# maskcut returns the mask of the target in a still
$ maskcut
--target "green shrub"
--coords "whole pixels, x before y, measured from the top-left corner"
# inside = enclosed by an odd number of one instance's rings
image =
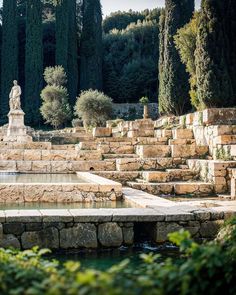
[[[47,84],[53,86],[51,85],[60,86],[65,86],[67,83],[67,76],[65,72],[63,67],[61,66],[56,66],[54,67],[49,67],[45,68],[44,75],[44,79]]]
[[[31,294],[38,295],[64,295],[68,294],[73,295],[124,295],[133,295],[137,294],[148,295],[194,295],[207,294],[211,295],[222,294],[236,294],[236,275],[235,271],[236,267],[236,219],[228,223],[217,240],[199,245],[191,240],[189,232],[181,231],[170,235],[170,240],[179,246],[181,255],[179,259],[174,261],[169,258],[163,263],[159,263],[159,255],[147,254],[140,255],[143,260],[143,264],[134,271],[127,267],[130,261],[125,261],[118,265],[111,268],[105,272],[93,270],[80,270],[80,263],[67,262],[62,266],[56,261],[48,261],[41,256],[48,251],[35,248],[31,251],[20,252],[0,249],[0,295],[6,295],[10,294],[23,295]]]
[[[42,90],[41,95],[41,97],[43,102],[40,111],[42,115],[46,122],[47,123],[52,125],[56,129],[60,127],[65,123],[71,118],[71,110],[68,101],[68,94],[67,89],[61,86],[47,86]]]
[[[112,99],[107,96],[103,93],[96,90],[89,90],[81,93],[80,97],[78,97],[75,107],[75,113],[78,117],[82,119],[85,127],[89,127],[104,126],[106,122],[106,121],[110,119],[112,115]]]
[[[63,86],[67,83],[67,77],[63,67],[59,66],[53,67],[47,67],[44,72],[44,79],[48,85],[43,89],[41,93],[42,105],[40,111],[43,117],[47,123],[52,125],[56,129],[62,126],[69,120],[71,119],[72,114],[71,109],[69,103],[69,97],[67,89]]]
[[[143,105],[148,105],[149,101],[148,97],[143,97],[138,101]]]

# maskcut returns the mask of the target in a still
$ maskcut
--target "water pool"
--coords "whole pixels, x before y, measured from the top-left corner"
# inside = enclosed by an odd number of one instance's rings
[[[87,268],[101,270],[106,270],[114,265],[116,265],[126,259],[130,260],[129,268],[134,270],[138,267],[142,265],[142,261],[140,255],[144,253],[146,254],[151,253],[160,254],[159,262],[163,263],[167,257],[168,258],[178,259],[179,255],[179,251],[178,248],[171,245],[155,246],[150,243],[140,243],[142,244],[137,244],[133,247],[130,248],[126,247],[122,247],[119,249],[111,249],[95,251],[70,251],[53,253],[49,258],[58,260],[63,263],[69,260],[79,262],[81,263],[81,268],[83,269]]]
[[[32,202],[24,203],[1,203],[0,201],[0,210],[30,210],[39,209],[37,210],[44,209],[93,209],[108,208],[112,209],[119,208],[132,208],[139,207],[127,201],[118,201],[112,202],[108,201],[106,202],[98,202],[80,203],[48,203],[38,202],[30,203]]]
[[[0,183],[10,183],[8,184],[19,183],[88,183],[87,179],[81,178],[75,174],[32,174],[12,173],[1,173],[0,176]]]

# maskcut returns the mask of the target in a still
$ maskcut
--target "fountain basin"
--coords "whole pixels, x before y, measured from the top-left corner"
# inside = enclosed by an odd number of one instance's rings
[[[122,199],[122,185],[118,183],[96,175],[86,172],[79,172],[76,174],[67,174],[63,175],[59,174],[15,174],[0,174],[0,203],[13,203],[36,202],[59,203],[84,203],[95,202],[114,201],[118,201]]]

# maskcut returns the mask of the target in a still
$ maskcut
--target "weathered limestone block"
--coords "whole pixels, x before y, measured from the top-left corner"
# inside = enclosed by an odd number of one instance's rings
[[[79,151],[82,150],[96,150],[97,148],[97,143],[93,141],[87,141],[89,142],[83,141],[85,142],[80,142],[79,144],[75,146],[75,150]]]
[[[171,153],[173,158],[187,158],[192,157],[196,155],[196,146],[194,145],[184,145],[186,146],[178,145],[172,145],[171,148]]]
[[[144,180],[148,181],[149,182],[165,182],[169,181],[170,177],[170,176],[168,172],[161,171],[157,171],[153,172],[152,171],[148,172],[144,172],[142,173]]]
[[[171,149],[170,151],[170,146],[166,145],[138,145],[136,148],[136,152],[140,157],[145,158],[165,157],[167,157],[170,155]]]
[[[140,130],[132,130],[127,132],[127,136],[128,138],[143,137],[153,137],[154,135],[154,129],[141,129],[144,127],[140,127]]]
[[[218,109],[216,108],[212,108],[203,111],[203,123],[207,125],[227,125],[227,124],[231,125],[235,125],[236,123],[236,108],[222,108]]]
[[[236,199],[236,178],[233,177],[231,180],[231,197],[232,199]]]
[[[11,247],[15,249],[20,249],[21,247],[19,240],[12,234],[7,234],[9,235],[3,235],[2,239],[0,239],[0,247],[4,248],[8,248]]]
[[[162,222],[158,222],[155,227],[153,234],[154,241],[158,243],[163,243],[167,241],[168,241],[168,234],[178,231],[183,228],[179,224],[174,222],[170,223]]]
[[[112,128],[101,127],[97,127],[93,129],[93,137],[111,137],[112,135]]]
[[[33,149],[32,150],[28,149],[26,150],[24,150],[23,159],[24,161],[40,161],[42,158],[42,154],[41,150],[37,150]],[[22,159],[18,159],[21,160],[22,160]]]
[[[96,226],[94,224],[84,223],[79,223],[72,226],[74,227],[69,228],[65,228],[60,231],[60,247],[64,249],[79,248],[97,248],[98,245],[97,240]]]
[[[4,203],[5,202],[17,202],[21,203],[24,202],[24,191],[23,186],[16,184],[1,184],[0,182],[0,202]]]
[[[140,162],[136,159],[130,158],[126,159],[117,159],[116,162],[116,166],[118,171],[136,171],[140,170],[142,166]]]
[[[12,161],[23,160],[23,150],[13,149],[4,149],[0,150],[0,160],[3,161]]]
[[[221,136],[217,136],[214,141],[215,145],[227,145],[236,144],[236,135],[219,135]]]
[[[4,222],[3,227],[4,234],[7,234],[20,235],[24,232],[25,228],[25,227],[23,223],[5,223]]]
[[[173,139],[191,139],[195,138],[193,136],[193,131],[190,129],[174,129],[173,132]]]
[[[30,249],[35,246],[39,246],[39,248],[59,249],[59,235],[58,231],[59,230],[54,227],[50,227],[44,229],[40,231],[30,232],[24,232],[21,237],[22,248],[25,249]]]
[[[217,235],[221,227],[224,223],[224,221],[222,220],[218,220],[216,221],[206,221],[202,223],[201,224],[200,230],[200,234],[202,238],[215,238]]]
[[[98,226],[98,239],[102,246],[107,247],[118,247],[122,245],[123,241],[123,235],[121,227],[116,223],[112,222],[108,223],[100,224]]]
[[[131,227],[124,227],[122,228],[123,234],[124,244],[127,245],[132,245],[134,242],[134,233],[133,226]]]

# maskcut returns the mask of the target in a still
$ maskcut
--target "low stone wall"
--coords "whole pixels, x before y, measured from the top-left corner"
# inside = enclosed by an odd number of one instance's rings
[[[37,202],[60,203],[86,203],[93,202],[116,201],[121,200],[123,195],[122,190],[122,186],[121,184],[99,176],[84,172],[78,172],[78,183],[33,183],[6,183],[0,182],[0,203],[12,203]],[[80,183],[81,179],[83,183]]]
[[[127,120],[132,120],[139,119],[143,117],[143,105],[139,103],[126,103],[122,104],[114,104],[113,107],[113,117]],[[156,119],[158,115],[158,104],[156,103],[149,103],[148,105],[149,115],[151,118]]]
[[[168,241],[168,234],[183,228],[189,230],[194,238],[214,238],[225,219],[231,217],[236,212],[225,212],[219,209],[197,209],[190,212],[184,211],[177,208],[159,208],[157,209],[147,209],[141,208],[131,209],[86,209],[78,210],[74,209],[70,210],[38,210],[0,211],[0,247],[7,247],[12,246],[16,248],[27,249],[37,245],[41,248],[60,249],[76,249],[85,248],[89,249],[119,247],[123,245],[132,245],[137,238],[136,233],[144,232],[153,238],[154,242],[159,243]]]

